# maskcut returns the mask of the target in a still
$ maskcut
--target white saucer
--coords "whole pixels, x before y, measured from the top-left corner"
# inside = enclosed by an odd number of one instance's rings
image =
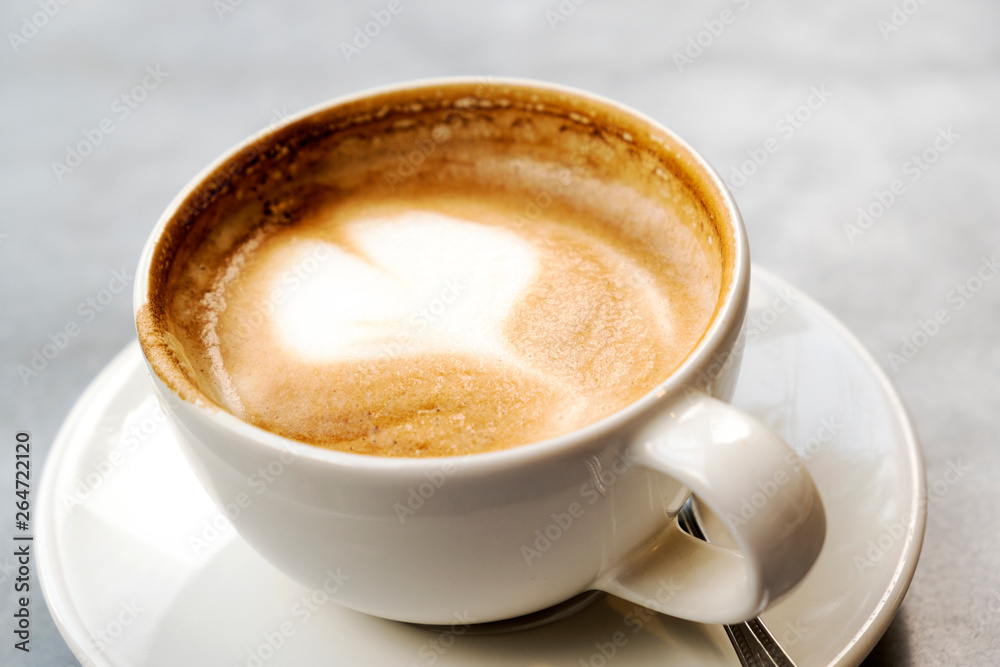
[[[179,452],[157,406],[136,344],[130,345],[95,379],[66,420],[50,455],[39,492],[38,562],[45,598],[62,634],[83,665],[165,667],[184,665],[263,667],[327,665],[592,666],[625,666],[738,665],[723,629],[637,612],[632,604],[607,596],[570,618],[518,633],[488,636],[432,631],[366,616],[336,606],[286,578],[248,548],[210,503]],[[734,403],[763,420],[789,441],[804,458],[823,495],[829,526],[824,551],[803,584],[763,615],[765,622],[798,665],[858,666],[887,628],[911,580],[920,550],[926,518],[923,465],[912,426],[898,398],[874,360],[835,319],[785,283],[755,267],[748,324],[748,346]],[[78,504],[66,500],[86,495]]]

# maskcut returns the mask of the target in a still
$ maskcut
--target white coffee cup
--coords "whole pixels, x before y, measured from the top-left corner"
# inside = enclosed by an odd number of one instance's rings
[[[649,134],[713,207],[730,246],[721,304],[698,346],[675,372],[642,398],[609,417],[570,434],[501,451],[457,457],[413,459],[350,454],[296,442],[244,422],[221,408],[181,396],[145,356],[156,393],[179,437],[181,447],[212,499],[232,516],[240,536],[278,569],[344,606],[384,618],[429,624],[449,624],[460,618],[478,623],[511,618],[550,607],[588,590],[603,590],[662,613],[699,622],[728,623],[752,618],[804,578],[823,547],[826,518],[814,482],[791,449],[757,420],[729,405],[737,376],[749,286],[749,248],[740,214],[720,178],[685,142],[643,115],[597,96],[547,84],[511,80],[492,82],[482,98],[511,93],[556,96],[618,118],[634,132]],[[194,179],[168,208],[151,234],[136,272],[135,309],[138,316],[157,284],[150,276],[154,253],[169,220],[190,203],[205,180],[287,127],[338,108],[376,108],[382,99],[420,98],[476,82],[456,79],[413,83],[364,93],[313,108],[238,146]],[[701,542],[679,530],[674,516],[691,492],[726,522],[738,551]]]

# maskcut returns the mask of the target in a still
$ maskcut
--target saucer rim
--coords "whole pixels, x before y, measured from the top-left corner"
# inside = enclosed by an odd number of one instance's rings
[[[888,587],[883,593],[875,609],[826,667],[857,667],[883,636],[899,609],[912,581],[925,536],[927,512],[926,473],[923,454],[912,418],[895,385],[875,358],[846,326],[815,300],[789,282],[754,264],[751,268],[751,288],[755,280],[760,280],[775,289],[788,288],[794,291],[804,307],[811,310],[864,361],[881,388],[888,404],[887,411],[900,427],[897,449],[907,454],[912,495],[909,499],[911,518],[903,548]],[[91,650],[85,626],[75,615],[75,608],[67,598],[68,589],[55,559],[44,555],[54,553],[48,546],[59,540],[55,530],[54,496],[55,480],[62,469],[58,464],[75,441],[73,435],[88,415],[99,414],[91,409],[117,375],[133,372],[134,359],[141,357],[138,341],[132,340],[110,360],[93,379],[74,404],[58,431],[45,462],[37,498],[37,514],[35,534],[38,578],[50,616],[68,646],[78,659],[95,667],[122,667],[109,661],[103,653]]]
[[[89,413],[92,406],[116,375],[127,373],[132,365],[130,361],[134,355],[141,354],[137,340],[132,340],[101,369],[74,404],[58,431],[46,460],[41,481],[39,485],[35,537],[37,553],[36,566],[44,600],[55,625],[73,653],[84,665],[87,660],[91,667],[119,667],[108,661],[102,653],[90,650],[85,624],[76,616],[75,608],[67,598],[67,587],[61,571],[56,566],[57,559],[45,556],[54,552],[47,546],[59,540],[55,530],[56,516],[51,506],[57,501],[54,495],[55,479],[63,468],[55,464],[64,460],[64,451],[70,448],[74,441],[72,435]]]
[[[886,632],[899,609],[912,581],[919,559],[925,534],[927,517],[926,470],[923,453],[913,420],[894,383],[874,356],[846,326],[823,306],[809,295],[773,273],[756,265],[752,265],[751,284],[758,277],[777,287],[787,287],[795,291],[800,301],[813,310],[837,335],[838,339],[847,343],[867,365],[878,382],[901,428],[901,444],[905,442],[905,450],[909,452],[909,469],[912,494],[909,499],[911,519],[901,555],[889,587],[879,600],[879,605],[846,645],[826,667],[859,666]],[[863,643],[866,633],[870,635],[867,642]],[[878,624],[877,629],[869,633]]]

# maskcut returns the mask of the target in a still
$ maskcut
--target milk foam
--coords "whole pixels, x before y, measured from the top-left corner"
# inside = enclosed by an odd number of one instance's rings
[[[580,222],[567,210],[527,223],[499,205],[483,205],[475,199],[427,199],[422,206],[389,203],[323,207],[292,225],[260,226],[236,244],[202,296],[200,340],[218,403],[244,420],[299,439],[352,452],[409,456],[442,455],[487,451],[551,437],[589,423],[633,401],[676,367],[705,323],[687,320],[691,300],[681,298],[685,286],[650,270],[639,250]]]
[[[292,252],[281,255],[286,266],[275,268],[269,291],[280,296],[272,317],[281,341],[295,354],[307,360],[321,362],[430,353],[458,352],[489,355],[515,362],[503,336],[504,321],[537,272],[539,260],[535,248],[513,232],[437,212],[418,210],[352,220],[343,227],[350,247],[312,239],[296,241]]]
[[[342,451],[384,456],[447,456],[505,449],[567,433],[617,412],[653,389],[682,363],[707,330],[729,279],[731,246],[712,217],[729,215],[712,203],[715,190],[700,177],[688,178],[683,149],[644,134],[646,126],[607,108],[583,118],[559,95],[504,93],[504,104],[468,108],[435,87],[427,105],[401,105],[397,98],[337,110],[288,128],[235,157],[180,208],[164,232],[150,269],[151,300],[136,321],[144,351],[162,379],[187,399],[217,405],[249,423],[290,438]],[[399,161],[416,147],[427,157],[404,176]],[[443,124],[449,131],[446,141],[433,132]]]

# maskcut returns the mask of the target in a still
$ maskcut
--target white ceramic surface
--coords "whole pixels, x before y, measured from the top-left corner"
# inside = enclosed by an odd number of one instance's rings
[[[66,421],[54,447],[39,491],[38,562],[45,597],[62,633],[83,664],[121,667],[195,665],[289,666],[330,665],[600,665],[613,653],[615,665],[736,665],[736,660],[721,628],[660,616],[611,595],[568,619],[529,631],[491,637],[463,635],[464,619],[456,619],[453,629],[434,632],[353,612],[331,603],[321,589],[312,591],[286,578],[251,550],[219,514],[184,461],[152,395],[138,349],[132,344],[95,380]],[[926,518],[922,460],[908,417],[885,377],[851,335],[816,305],[779,280],[755,269],[750,299],[748,346],[734,403],[772,427],[796,448],[818,485],[827,511],[828,535],[819,561],[801,585],[765,613],[763,619],[799,665],[857,665],[881,636],[902,599],[915,568]],[[710,536],[719,537],[718,526],[708,517]],[[338,586],[336,571],[327,585]]]

